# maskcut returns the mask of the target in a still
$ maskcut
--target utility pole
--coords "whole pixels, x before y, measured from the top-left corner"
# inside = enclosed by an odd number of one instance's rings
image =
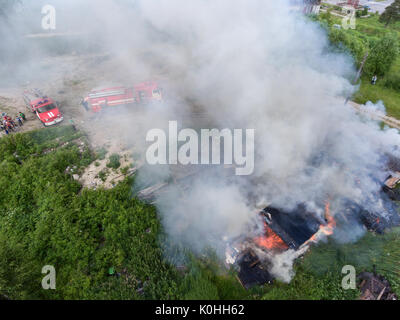
[[[361,75],[365,64],[369,54],[368,50],[363,58],[362,62],[358,71],[355,79],[354,80],[354,86],[357,83]]]
[[[359,69],[353,82],[353,85],[356,85],[361,76],[363,69],[369,54],[369,52],[367,51],[363,58],[362,62]],[[345,105],[349,101],[351,97],[350,96],[346,98]]]

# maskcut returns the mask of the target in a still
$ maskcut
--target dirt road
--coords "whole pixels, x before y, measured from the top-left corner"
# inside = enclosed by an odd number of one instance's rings
[[[362,105],[356,103],[352,101],[349,101],[348,104],[361,113],[369,116],[373,119],[384,122],[386,124],[391,127],[395,128],[400,129],[400,120],[397,119],[386,115],[384,113],[374,110],[369,109]]]

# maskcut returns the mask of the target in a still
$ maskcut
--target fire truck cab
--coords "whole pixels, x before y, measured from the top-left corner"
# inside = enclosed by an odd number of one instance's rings
[[[27,107],[31,112],[35,113],[38,118],[44,126],[49,126],[54,125],[63,121],[63,117],[60,111],[57,103],[52,99],[43,94],[39,89],[35,89],[33,90],[28,90],[23,93],[23,98],[25,103]]]
[[[143,104],[148,103],[154,101],[162,101],[162,90],[159,86],[157,82],[151,81],[147,81],[149,82],[145,82],[134,85],[134,91],[135,95],[136,103],[141,103]]]
[[[82,104],[86,110],[90,109],[94,112],[99,112],[104,108],[123,105],[140,104],[145,104],[154,101],[162,101],[162,96],[161,89],[156,82],[144,82],[130,87],[113,87],[91,91],[88,96],[83,99]]]

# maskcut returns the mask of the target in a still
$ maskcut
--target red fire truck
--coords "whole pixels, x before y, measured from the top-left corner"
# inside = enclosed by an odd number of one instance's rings
[[[140,104],[144,104],[156,101],[162,101],[162,91],[157,82],[150,81],[137,84],[132,87],[113,87],[91,91],[88,96],[83,99],[82,103],[86,110],[90,109],[94,112],[99,112],[104,108],[123,105]]]
[[[23,96],[24,101],[27,107],[31,112],[35,113],[44,126],[51,126],[63,121],[63,117],[56,102],[52,99],[43,94],[40,90],[36,89],[24,91]]]

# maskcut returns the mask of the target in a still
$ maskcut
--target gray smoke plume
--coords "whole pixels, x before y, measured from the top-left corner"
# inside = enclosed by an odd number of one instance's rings
[[[369,200],[381,189],[381,181],[389,174],[383,164],[383,155],[387,153],[399,155],[395,147],[400,141],[396,130],[386,128],[382,130],[376,122],[361,117],[348,105],[344,104],[345,98],[357,89],[349,82],[356,70],[349,55],[335,53],[331,50],[326,33],[318,24],[307,20],[300,12],[292,10],[289,1],[241,0],[234,1],[224,0],[149,0],[127,1],[98,0],[91,1],[53,1],[69,32],[81,31],[83,39],[96,43],[98,52],[108,52],[114,61],[103,77],[97,80],[97,87],[111,81],[124,81],[152,79],[160,80],[169,96],[163,110],[152,109],[135,117],[126,116],[125,120],[114,122],[120,131],[119,136],[144,154],[146,149],[145,138],[147,130],[154,128],[167,128],[168,120],[179,120],[182,127],[201,128],[250,128],[256,131],[255,158],[255,173],[251,176],[242,178],[227,176],[226,169],[219,167],[193,177],[188,188],[183,190],[174,187],[157,200],[157,206],[166,232],[172,240],[199,253],[207,247],[215,248],[217,252],[223,252],[225,238],[231,239],[246,233],[256,218],[256,204],[272,204],[277,207],[290,210],[301,202],[323,219],[326,199],[348,198],[376,213],[381,213],[380,205]],[[142,184],[148,177],[161,172],[160,179],[174,170],[172,166],[166,170],[154,167],[140,173],[139,179]],[[341,240],[352,240],[353,234],[341,232]],[[344,208],[339,205],[332,207],[332,215],[340,213]],[[279,258],[286,261],[290,253]],[[285,280],[291,273],[285,269]],[[192,114],[202,114],[198,119]]]
[[[168,52],[162,54],[165,64],[171,66],[181,75],[185,96],[192,97],[219,128],[254,128],[256,132],[256,157],[255,174],[249,179],[229,186],[229,190],[221,184],[202,182],[194,185],[194,189],[176,201],[174,206],[163,206],[162,202],[158,205],[166,227],[170,234],[193,247],[216,246],[215,240],[225,232],[233,237],[242,232],[241,228],[226,228],[236,223],[243,224],[243,216],[250,222],[254,216],[254,203],[262,201],[283,208],[292,209],[299,203],[304,203],[323,217],[323,203],[328,198],[348,198],[377,212],[381,209],[363,201],[380,190],[382,181],[387,174],[382,165],[382,157],[385,152],[393,152],[399,139],[396,131],[390,129],[380,130],[378,124],[367,120],[362,121],[350,106],[344,104],[344,98],[356,90],[348,80],[355,70],[350,56],[331,52],[325,32],[317,25],[308,21],[296,12],[291,12],[288,3],[284,1],[238,1],[233,4],[227,1],[193,1],[186,3],[179,1],[140,2],[142,16],[154,29],[164,33],[168,44]],[[232,206],[237,207],[236,213],[226,214]],[[252,203],[247,202],[249,194],[257,200]],[[188,227],[182,228],[179,221],[188,222]],[[240,198],[236,193],[246,196]]]

